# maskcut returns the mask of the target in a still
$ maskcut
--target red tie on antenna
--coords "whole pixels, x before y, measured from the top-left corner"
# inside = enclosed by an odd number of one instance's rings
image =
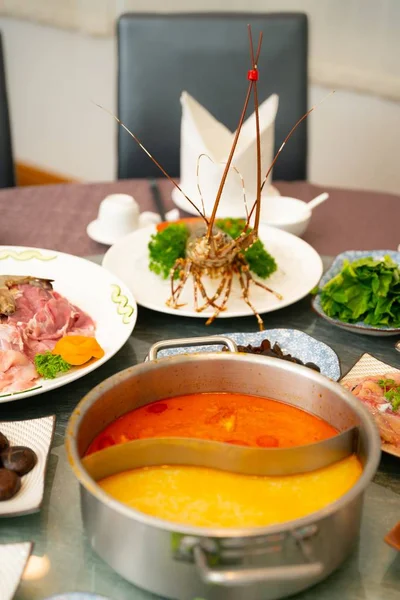
[[[249,69],[247,76],[248,80],[253,81],[258,81],[259,77],[259,73],[257,69],[251,69],[250,71]]]

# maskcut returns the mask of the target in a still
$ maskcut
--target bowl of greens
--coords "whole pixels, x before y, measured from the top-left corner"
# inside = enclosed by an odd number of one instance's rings
[[[321,279],[318,289],[314,290],[315,294],[312,303],[314,310],[322,317],[331,323],[344,329],[366,335],[385,336],[400,335],[400,252],[389,250],[376,250],[372,251],[347,251],[338,255],[331,266]]]

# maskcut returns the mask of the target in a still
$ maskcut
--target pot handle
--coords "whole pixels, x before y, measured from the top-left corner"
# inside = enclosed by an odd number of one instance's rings
[[[258,582],[281,582],[312,578],[319,576],[324,570],[324,565],[320,562],[314,562],[292,565],[272,567],[257,568],[223,569],[220,568],[216,569],[209,567],[206,551],[199,545],[193,546],[193,553],[194,561],[200,573],[201,578],[205,583],[223,586],[236,586]]]
[[[227,347],[230,352],[237,352],[237,346],[235,342],[228,337],[222,336],[204,336],[200,337],[186,338],[159,341],[152,346],[149,351],[148,358],[150,361],[156,359],[159,351],[166,348],[187,347],[201,345],[222,345]]]

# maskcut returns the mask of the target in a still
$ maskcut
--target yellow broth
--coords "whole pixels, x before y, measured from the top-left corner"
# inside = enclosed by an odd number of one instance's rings
[[[361,475],[362,467],[357,457],[354,455],[331,466],[309,473],[297,475],[274,477],[247,476],[202,467],[176,466],[146,467],[123,472],[106,478],[98,482],[101,488],[111,496],[121,502],[146,514],[173,522],[203,527],[242,527],[265,526],[290,521],[310,514],[337,500],[353,487]]]

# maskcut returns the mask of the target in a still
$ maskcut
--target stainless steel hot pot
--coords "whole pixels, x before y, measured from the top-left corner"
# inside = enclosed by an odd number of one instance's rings
[[[325,578],[345,560],[358,538],[364,490],[374,476],[380,457],[380,438],[372,418],[360,402],[338,384],[307,368],[275,358],[230,352],[187,354],[154,359],[161,343],[151,352],[149,361],[127,369],[109,378],[92,390],[80,403],[72,414],[67,430],[66,443],[70,462],[80,485],[83,522],[93,548],[120,575],[140,587],[162,596],[182,600],[204,599],[211,600],[271,600],[285,597],[305,589]],[[81,459],[93,438],[118,417],[135,408],[157,400],[183,394],[217,392],[237,392],[278,399],[303,408],[323,418],[341,431],[356,424],[360,431],[358,453],[363,465],[363,474],[354,487],[336,502],[307,517],[283,524],[261,528],[209,529],[180,525],[145,515],[114,500],[101,490],[83,467]],[[191,343],[216,343],[216,338],[195,339]],[[218,338],[222,342],[234,347],[230,340]],[[167,344],[183,346],[182,340]]]

